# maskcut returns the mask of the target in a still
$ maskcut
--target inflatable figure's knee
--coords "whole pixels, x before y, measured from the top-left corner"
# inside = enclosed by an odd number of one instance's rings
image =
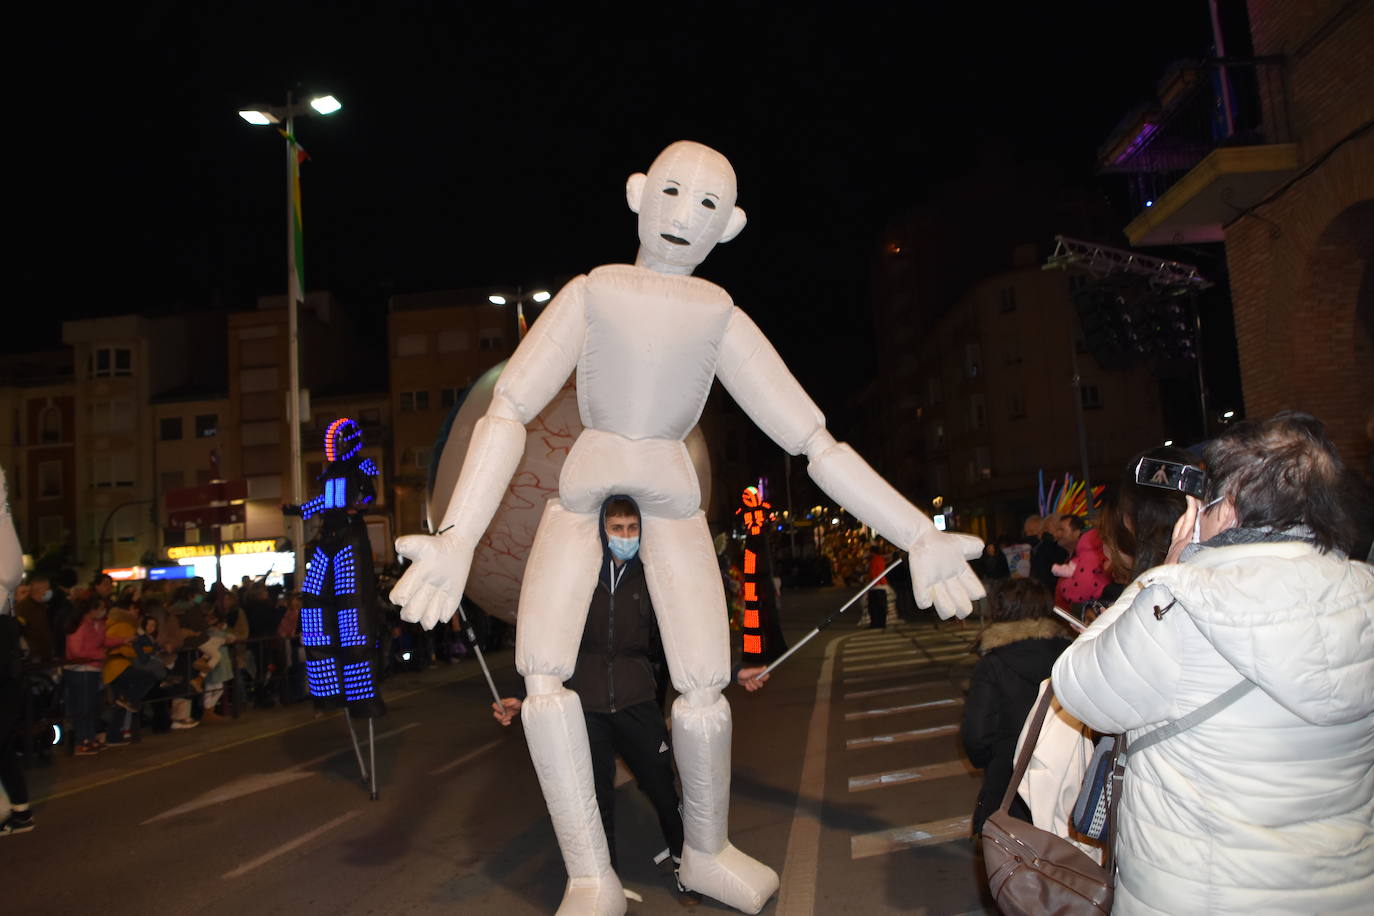
[[[684,844],[679,877],[684,886],[750,914],[757,914],[779,887],[779,878],[775,871],[728,844],[713,856]]]

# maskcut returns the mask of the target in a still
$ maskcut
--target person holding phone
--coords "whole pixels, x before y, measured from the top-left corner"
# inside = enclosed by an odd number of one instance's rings
[[[1184,490],[1185,475],[1155,483],[1151,472],[1142,483],[1183,491],[1187,506],[1176,522],[1163,564],[1141,574],[1138,590],[1130,590],[1069,647],[1054,665],[1053,686],[1064,710],[1100,732],[1124,734],[1127,749],[1123,792],[1117,810],[1117,879],[1113,913],[1236,912],[1367,913],[1374,890],[1374,680],[1374,567],[1346,556],[1356,537],[1343,465],[1321,422],[1307,414],[1286,411],[1266,420],[1236,424],[1207,446],[1202,496]],[[1130,744],[1175,723],[1185,728],[1133,754]]]

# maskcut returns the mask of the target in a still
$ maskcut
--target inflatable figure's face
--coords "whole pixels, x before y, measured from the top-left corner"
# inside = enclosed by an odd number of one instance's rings
[[[746,219],[743,210],[735,206],[736,194],[735,174],[728,160],[716,151],[697,143],[681,141],[671,145],[657,157],[647,174],[632,175],[627,183],[627,200],[631,209],[639,214],[640,262],[651,269],[672,273],[689,273],[702,262],[717,243],[730,240],[743,229]]]

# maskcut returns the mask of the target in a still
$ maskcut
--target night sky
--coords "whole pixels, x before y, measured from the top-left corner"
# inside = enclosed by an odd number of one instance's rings
[[[1113,187],[1093,174],[1094,153],[1126,111],[1147,98],[1169,60],[1206,55],[1211,39],[1206,0],[1172,2],[1017,4],[477,4],[142,3],[126,6],[100,27],[85,25],[39,83],[81,86],[97,111],[86,118],[52,111],[51,129],[27,153],[36,180],[13,183],[20,207],[32,210],[38,232],[16,271],[29,308],[18,350],[55,342],[60,319],[107,314],[249,307],[257,294],[281,294],[285,280],[285,172],[283,142],[272,129],[246,125],[235,112],[256,102],[283,103],[286,92],[337,95],[343,111],[297,122],[297,135],[312,157],[303,170],[307,285],[331,290],[351,309],[380,322],[389,293],[472,286],[539,286],[602,263],[634,259],[635,222],[624,201],[624,181],[671,141],[690,138],[715,146],[734,162],[749,225],[738,239],[717,249],[698,274],[720,283],[754,316],[829,412],[871,376],[870,259],[883,224],[987,152],[1054,163],[1073,180]]]

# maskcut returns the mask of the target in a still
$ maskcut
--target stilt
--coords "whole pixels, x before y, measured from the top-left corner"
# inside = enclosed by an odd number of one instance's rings
[[[345,707],[344,714],[352,745],[359,766],[362,781],[366,784],[369,778],[368,768],[365,766],[349,711]],[[369,729],[371,732],[372,722],[369,718]],[[374,784],[374,797],[375,795],[375,782]]]
[[[368,718],[370,774],[370,799],[374,801],[378,800],[378,795],[376,781],[375,748],[374,719]]]

